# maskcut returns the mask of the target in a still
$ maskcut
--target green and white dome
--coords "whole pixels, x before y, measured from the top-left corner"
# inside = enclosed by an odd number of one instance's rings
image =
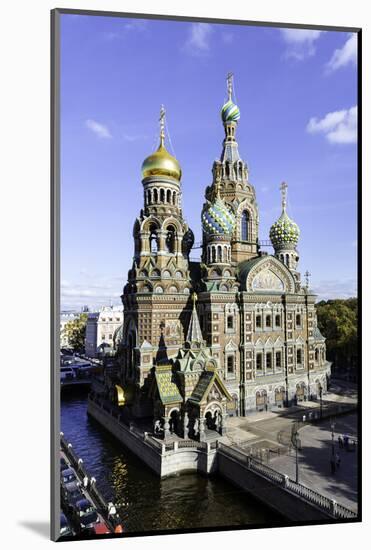
[[[224,123],[226,122],[233,121],[237,122],[240,118],[240,111],[237,105],[232,102],[231,100],[228,100],[223,106],[221,110],[221,116]]]
[[[280,217],[272,226],[269,233],[270,239],[274,248],[295,247],[298,242],[300,234],[300,230],[297,224],[292,220],[288,216],[285,209],[284,209]]]
[[[214,201],[207,206],[202,213],[202,224],[204,232],[208,235],[230,236],[233,232],[236,222],[235,216],[221,198],[217,196]]]

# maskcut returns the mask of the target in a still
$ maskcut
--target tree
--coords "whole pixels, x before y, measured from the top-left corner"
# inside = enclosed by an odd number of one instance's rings
[[[318,326],[320,330],[326,339],[327,354],[329,359],[334,362],[334,368],[340,368],[355,367],[357,363],[358,351],[358,341],[357,337],[358,327],[358,305],[357,298],[352,298],[345,300],[340,299],[324,301],[319,302],[316,306],[317,310]]]
[[[72,347],[74,351],[78,351],[84,349],[85,346],[84,341],[85,341],[86,327],[88,317],[88,313],[81,313],[79,317],[73,320],[67,322],[63,331],[63,334],[67,336],[68,344]]]

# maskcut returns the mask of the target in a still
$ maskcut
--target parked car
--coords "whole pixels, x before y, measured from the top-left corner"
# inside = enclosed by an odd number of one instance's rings
[[[60,371],[60,373],[61,381],[65,380],[72,379],[76,378],[76,373],[75,375],[74,369],[68,366],[61,366]]]
[[[94,507],[90,501],[84,498],[81,500],[76,502],[73,509],[73,514],[74,520],[80,530],[92,529],[94,525],[100,521],[97,513]]]
[[[68,464],[64,458],[65,457],[61,457],[60,460],[60,471],[62,472],[70,468]]]
[[[92,531],[93,533],[99,535],[104,534],[108,534],[111,532],[103,522],[99,521],[93,525]]]
[[[77,482],[71,482],[61,486],[61,495],[65,503],[69,508],[73,508],[74,504],[78,501],[84,498],[80,488]]]
[[[61,471],[61,484],[65,485],[66,484],[73,482],[77,482],[76,474],[75,473],[71,468],[68,468]]]
[[[72,536],[74,533],[71,527],[68,522],[67,518],[63,512],[61,512],[60,517],[60,533],[61,537],[68,536]]]

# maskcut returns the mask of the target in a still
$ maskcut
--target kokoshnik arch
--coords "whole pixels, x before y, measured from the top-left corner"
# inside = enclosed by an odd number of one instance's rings
[[[288,406],[326,391],[330,368],[325,356],[325,340],[317,326],[314,295],[307,284],[303,285],[298,268],[299,256],[297,248],[300,232],[296,223],[290,219],[286,211],[287,184],[282,184],[282,213],[269,232],[275,255],[260,251],[258,238],[259,214],[255,190],[249,179],[248,165],[240,158],[236,134],[241,112],[233,100],[232,75],[228,75],[228,99],[220,111],[225,133],[220,159],[212,164],[212,184],[205,189],[205,201],[201,215],[203,234],[201,262],[190,260],[190,252],[194,243],[194,235],[183,216],[181,200],[181,169],[178,161],[167,150],[165,144],[165,109],[160,110],[160,141],[158,150],[145,159],[142,166],[144,201],[143,208],[134,224],[134,258],[123,293],[124,323],[115,336],[116,365],[106,376],[105,395],[118,405],[125,405],[134,418],[152,418],[156,430],[163,430],[165,437],[173,431],[184,437],[204,438],[207,428],[224,434],[226,417]]]

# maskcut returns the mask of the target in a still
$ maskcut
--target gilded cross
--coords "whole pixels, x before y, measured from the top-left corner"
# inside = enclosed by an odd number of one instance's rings
[[[286,182],[282,182],[281,186],[280,187],[282,198],[282,207],[284,211],[286,209],[287,197],[287,191],[288,185]]]
[[[165,115],[166,111],[165,110],[164,105],[161,105],[159,121],[160,123],[160,138],[162,146],[164,144],[165,134]]]

